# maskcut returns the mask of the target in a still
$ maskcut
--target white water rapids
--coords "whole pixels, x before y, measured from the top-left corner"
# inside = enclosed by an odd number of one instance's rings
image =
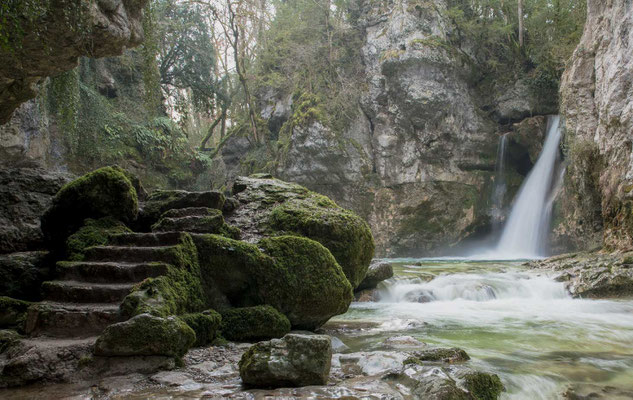
[[[346,315],[336,318],[348,321],[373,322],[375,327],[340,338],[355,351],[372,348],[386,338],[396,335],[410,335],[433,346],[464,348],[473,359],[468,363],[475,368],[498,373],[507,389],[502,399],[558,399],[567,387],[586,388],[591,385],[612,386],[633,392],[633,352],[630,345],[633,341],[633,300],[591,300],[571,298],[562,283],[522,268],[518,263],[502,262],[443,261],[418,259],[412,262],[396,264],[395,277],[381,286],[379,303],[354,303]]]

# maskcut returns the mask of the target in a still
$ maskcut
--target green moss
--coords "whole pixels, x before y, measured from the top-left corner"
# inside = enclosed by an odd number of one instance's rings
[[[346,312],[353,297],[352,288],[343,271],[329,251],[316,241],[307,238],[292,236],[280,236],[262,239],[259,244],[266,254],[273,258],[274,262],[265,269],[260,267],[256,271],[258,289],[260,297],[268,304],[273,306],[285,314],[295,328],[312,330],[320,326],[332,316]]]
[[[295,233],[313,239],[325,246],[334,256],[342,268],[353,287],[357,287],[365,276],[369,264],[374,254],[374,245],[372,233],[367,223],[351,211],[340,208],[328,198],[320,195],[313,194],[304,200],[289,200],[272,210],[268,223],[268,233]]]
[[[217,336],[222,320],[221,315],[213,310],[207,310],[200,313],[192,313],[183,315],[179,317],[196,333],[196,341],[193,346],[199,347],[203,346],[213,341]]]
[[[505,389],[500,379],[496,374],[492,374],[480,372],[475,372],[464,376],[464,384],[475,400],[496,400]]]
[[[85,225],[67,239],[66,244],[66,249],[67,259],[71,261],[80,261],[84,259],[84,252],[88,247],[108,244],[110,235],[114,234],[127,233],[132,231],[121,222],[111,217],[106,217],[98,220],[88,219],[85,221]]]
[[[321,325],[334,315],[345,312],[352,299],[351,287],[342,270],[330,252],[319,243],[310,239],[296,236],[281,236],[262,240],[256,245],[230,239],[217,235],[196,235],[194,239],[198,248],[202,274],[207,288],[222,292],[233,306],[244,307],[265,304],[269,304],[286,315],[294,328],[313,329]]]
[[[15,328],[21,331],[24,329],[24,325],[26,318],[27,311],[31,303],[26,301],[11,298],[4,296],[0,296],[0,328]]]
[[[185,322],[176,317],[162,318],[143,313],[127,321],[111,325],[106,328],[95,344],[94,353],[99,356],[149,356],[158,355],[172,357],[182,357],[186,352],[196,341],[196,334]]]
[[[121,307],[124,314],[130,316],[146,313],[159,316],[178,315],[203,310],[208,302],[202,284],[196,248],[188,234],[182,234],[180,242],[177,246],[164,248],[167,258],[172,260],[166,275],[154,278],[149,278],[140,283],[124,300]]]
[[[111,217],[122,222],[130,222],[136,218],[138,211],[138,200],[136,191],[125,173],[121,168],[115,166],[102,168],[85,175],[71,182],[63,187],[54,198],[52,205],[46,212],[42,218],[42,231],[52,245],[63,245],[68,237],[83,225],[84,219],[93,218]]]
[[[290,331],[291,325],[287,317],[269,305],[264,305],[260,306],[231,309],[222,313],[222,335],[227,339],[234,341],[254,341],[265,340],[273,338],[280,338]]]

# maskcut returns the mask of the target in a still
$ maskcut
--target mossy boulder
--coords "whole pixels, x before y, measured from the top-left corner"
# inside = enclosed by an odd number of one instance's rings
[[[121,308],[124,315],[131,316],[147,313],[157,316],[179,315],[194,312],[198,312],[207,308],[208,300],[203,287],[196,248],[189,234],[181,232],[177,245],[163,248],[163,258],[171,260],[166,275],[146,279],[138,285],[134,289],[123,301]]]
[[[282,338],[257,343],[248,349],[239,362],[240,377],[245,385],[253,387],[277,387],[319,385],[327,384],[331,364],[332,352],[330,336],[318,335],[288,334]]]
[[[111,217],[127,224],[136,218],[138,211],[138,204],[137,193],[124,170],[115,166],[101,168],[85,175],[63,186],[54,198],[51,206],[42,217],[42,230],[47,241],[53,246],[62,246],[70,235],[79,229],[87,218],[97,219],[105,217]]]
[[[14,330],[0,330],[0,355],[4,352],[11,346],[19,341],[23,337],[19,333]]]
[[[228,222],[240,228],[244,238],[254,241],[263,237],[290,234],[307,237],[320,243],[331,252],[354,288],[358,286],[364,277],[374,253],[374,241],[369,225],[353,212],[342,208],[326,197],[310,191],[302,186],[277,180],[266,176],[260,177],[239,177],[234,184],[233,191],[240,205],[227,218]]]
[[[245,307],[266,304],[270,305],[285,315],[290,321],[293,328],[313,330],[325,323],[331,317],[345,312],[353,298],[351,285],[329,250],[316,241],[307,238],[295,236],[283,236],[261,239],[257,245],[230,239],[217,235],[195,235],[194,239],[198,248],[201,272],[206,286],[215,288],[223,293],[234,307]]]
[[[183,315],[179,317],[196,333],[196,339],[194,346],[198,347],[206,345],[215,339],[220,328],[222,319],[220,314],[213,310],[207,310],[200,313],[192,313]]]
[[[97,340],[94,349],[94,354],[100,356],[157,356],[182,357],[186,352],[196,341],[196,333],[185,322],[174,316],[166,318],[153,316],[149,314],[141,314],[126,321],[108,326]]]
[[[82,261],[84,258],[84,253],[87,248],[93,246],[108,245],[110,235],[131,232],[131,230],[123,223],[111,217],[105,217],[100,219],[96,220],[90,218],[85,220],[84,226],[70,236],[66,241],[66,258],[71,261]]]
[[[287,317],[269,305],[231,309],[222,313],[222,334],[224,338],[234,341],[256,341],[282,337],[290,331],[291,325]]]
[[[505,389],[498,375],[476,371],[463,375],[463,384],[473,397],[475,400],[496,400]]]
[[[0,299],[0,328],[14,328],[22,331],[25,323],[27,311],[31,303],[26,301],[10,298],[3,295]]]

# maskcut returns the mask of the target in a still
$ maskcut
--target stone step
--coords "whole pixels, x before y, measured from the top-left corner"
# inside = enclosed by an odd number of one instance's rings
[[[161,262],[139,263],[115,262],[100,262],[96,261],[88,262],[65,262],[57,262],[56,270],[58,279],[65,280],[101,283],[110,283],[139,282],[149,277],[155,277],[166,274],[168,270],[168,264]]]
[[[183,233],[179,232],[161,232],[159,233],[131,233],[115,234],[110,237],[110,243],[115,246],[147,247],[151,247],[170,246],[178,244],[182,240]]]
[[[198,233],[219,233],[224,224],[224,220],[221,214],[206,216],[189,216],[174,218],[163,217],[159,222],[152,227],[153,231],[158,232],[163,232],[178,231]]]
[[[90,261],[123,262],[137,263],[150,262],[165,262],[171,264],[177,264],[177,254],[179,250],[177,246],[145,247],[113,246],[97,246],[86,249],[85,260]]]
[[[49,281],[42,284],[43,293],[46,300],[59,302],[82,303],[116,303],[121,302],[134,286],[134,283],[116,283],[112,284],[100,283],[93,283],[74,281]]]
[[[189,207],[187,208],[171,209],[162,214],[162,218],[179,218],[193,216],[198,216],[202,217],[209,216],[222,215],[220,210],[204,207]]]
[[[120,314],[118,305],[106,303],[87,303],[79,304],[44,301],[30,307],[27,314],[26,333],[30,336],[44,335],[54,337],[87,337],[100,334],[107,326],[125,320]]]

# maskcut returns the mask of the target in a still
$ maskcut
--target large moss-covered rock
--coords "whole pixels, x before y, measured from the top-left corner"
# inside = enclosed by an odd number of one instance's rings
[[[0,296],[6,296],[35,301],[41,298],[40,290],[42,282],[51,279],[52,275],[51,261],[48,252],[40,251],[28,252],[12,253],[4,255],[0,255],[0,282]]]
[[[267,305],[232,309],[222,312],[222,335],[227,339],[235,341],[252,341],[263,340],[282,337],[290,331],[291,325],[288,318],[272,307]]]
[[[84,253],[87,248],[93,246],[107,245],[109,240],[110,235],[131,232],[123,223],[111,217],[105,217],[97,220],[91,219],[87,219],[83,227],[69,237],[66,241],[66,255],[68,260],[75,261],[80,261],[84,259]]]
[[[222,319],[220,314],[213,310],[207,310],[200,313],[192,313],[183,315],[179,317],[196,333],[196,340],[194,344],[197,347],[203,346],[215,339],[221,325]]]
[[[185,322],[176,317],[163,318],[145,314],[141,314],[127,321],[111,325],[106,328],[95,344],[94,353],[100,356],[152,356],[156,355],[174,357],[181,357],[196,342],[196,334]]]
[[[124,170],[115,166],[102,168],[87,174],[65,185],[56,195],[51,206],[42,217],[42,230],[46,239],[54,246],[63,244],[66,238],[82,226],[85,219],[90,218],[96,219],[104,217],[110,217],[123,222],[131,222],[136,218],[138,211],[138,204],[137,193]]]
[[[287,234],[295,234],[310,238],[322,244],[333,254],[353,287],[357,287],[364,277],[374,253],[374,242],[368,224],[351,211],[343,209],[326,197],[312,192],[301,186],[264,176],[240,177],[235,181],[233,190],[240,206],[227,217],[228,221],[241,229],[245,240],[255,241],[264,236]]]
[[[194,239],[198,248],[202,274],[207,285],[211,285],[224,293],[233,306],[241,307],[262,304],[269,304],[287,316],[294,328],[313,330],[320,326],[333,316],[345,312],[352,300],[352,289],[341,268],[332,255],[325,247],[311,239],[295,236],[282,236],[263,239],[256,245],[230,239],[217,235],[195,235]]]
[[[248,349],[239,362],[240,377],[245,385],[256,387],[273,387],[319,385],[326,385],[331,365],[332,350],[330,337],[322,335],[289,334],[280,339],[273,339],[269,341],[258,343]]]

